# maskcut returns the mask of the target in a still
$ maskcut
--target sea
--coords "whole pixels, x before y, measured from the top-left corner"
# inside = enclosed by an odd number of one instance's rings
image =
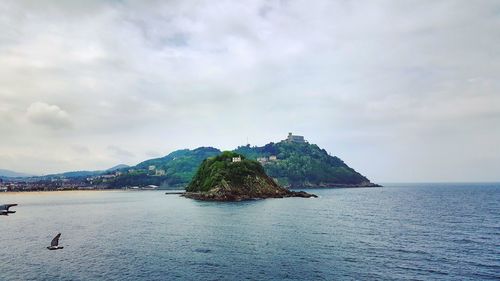
[[[416,184],[388,184],[379,188],[348,188],[307,190],[320,198],[294,198],[272,199],[238,202],[201,202],[173,195],[165,195],[165,191],[79,191],[0,193],[0,204],[17,202],[16,213],[8,216],[0,216],[0,281],[15,280],[500,280],[500,183],[420,183]],[[50,251],[46,248],[58,231],[62,234],[60,240],[63,250]]]

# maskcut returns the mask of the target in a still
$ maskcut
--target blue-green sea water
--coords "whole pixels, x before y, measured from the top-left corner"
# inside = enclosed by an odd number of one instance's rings
[[[42,193],[0,193],[0,203],[17,203],[16,214],[0,217],[0,280],[276,280],[500,280],[500,184],[407,184],[373,188],[309,190],[320,197],[313,199],[296,198],[272,199],[232,203],[201,202],[153,191],[50,192]],[[46,249],[56,232],[63,233],[60,240],[63,250],[51,251]]]

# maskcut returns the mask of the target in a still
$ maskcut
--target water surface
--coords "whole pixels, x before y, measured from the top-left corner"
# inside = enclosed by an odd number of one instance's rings
[[[376,188],[310,190],[321,197],[314,199],[295,198],[273,199],[232,203],[200,202],[171,195],[165,196],[163,191],[134,191],[11,193],[0,194],[0,203],[18,203],[16,214],[0,218],[0,280],[377,280],[500,280],[500,184],[408,184]],[[57,232],[63,233],[60,242],[66,248],[58,251],[49,251],[45,248]]]

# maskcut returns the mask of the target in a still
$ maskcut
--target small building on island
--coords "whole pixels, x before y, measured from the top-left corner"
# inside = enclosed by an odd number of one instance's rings
[[[235,157],[232,157],[232,162],[241,162],[241,157],[239,156]]]
[[[156,170],[155,171],[155,176],[164,176],[166,175],[166,171],[162,169],[158,169]]]
[[[260,163],[264,165],[265,164],[271,162],[276,161],[278,160],[276,155],[271,155],[268,157],[258,157],[256,160]]]
[[[257,161],[261,163],[262,164],[267,162],[268,161],[267,157],[261,157],[257,158]]]

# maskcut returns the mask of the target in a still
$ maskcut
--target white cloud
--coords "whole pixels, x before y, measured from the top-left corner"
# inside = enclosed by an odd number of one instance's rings
[[[0,6],[0,96],[0,130],[7,133],[3,136],[0,154],[19,161],[6,168],[35,173],[81,169],[107,168],[125,160],[132,164],[150,156],[152,151],[166,153],[175,149],[208,145],[229,149],[246,142],[247,136],[252,143],[261,144],[282,139],[289,130],[303,134],[375,181],[406,180],[454,180],[451,175],[461,175],[461,180],[485,180],[498,179],[496,167],[500,166],[500,153],[493,144],[500,142],[499,72],[500,19],[496,13],[500,8],[498,1],[386,1],[367,2],[319,0],[253,1],[152,1],[140,2],[90,1],[69,3],[30,1],[1,1]],[[51,166],[39,161],[27,170],[22,166],[30,147],[44,147]],[[485,160],[483,169],[471,171],[464,165],[480,156]],[[128,153],[114,153],[109,147],[126,148]],[[81,153],[74,147],[86,146],[90,153]],[[433,155],[439,155],[442,163],[433,164]],[[489,140],[482,142],[471,136],[480,136]],[[366,159],[377,159],[377,165]],[[64,148],[65,155],[56,152]]]
[[[134,154],[129,151],[114,145],[111,145],[107,147],[110,152],[111,152],[113,157],[119,161],[120,161],[123,159],[127,160],[134,157]]]
[[[33,123],[52,129],[58,130],[67,128],[71,126],[71,122],[70,117],[67,112],[63,110],[56,105],[50,105],[46,103],[40,102],[35,102],[30,105],[27,109],[26,115],[29,120]]]

